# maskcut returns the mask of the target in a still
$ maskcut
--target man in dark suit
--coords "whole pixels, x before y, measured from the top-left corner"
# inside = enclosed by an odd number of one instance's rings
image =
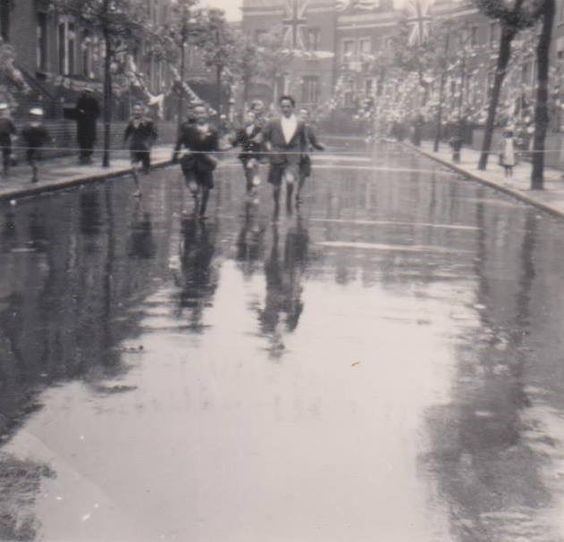
[[[81,94],[77,102],[75,110],[75,118],[77,126],[77,141],[80,149],[79,158],[81,164],[90,164],[97,135],[96,124],[101,111],[97,100],[93,92],[90,88],[86,88]]]
[[[286,196],[287,210],[291,213],[294,187],[299,178],[299,166],[302,155],[306,152],[307,138],[305,124],[294,115],[295,101],[291,96],[282,96],[279,101],[281,113],[280,118],[269,121],[262,130],[262,138],[269,152],[270,166],[268,182],[273,185],[274,190],[275,214],[278,215],[280,195],[282,184],[286,182]]]

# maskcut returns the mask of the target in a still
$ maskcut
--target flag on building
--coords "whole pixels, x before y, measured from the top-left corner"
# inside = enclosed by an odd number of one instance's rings
[[[407,22],[409,30],[408,44],[411,46],[423,44],[428,38],[431,19],[430,14],[430,9],[434,2],[434,0],[408,0],[405,7],[407,18]]]
[[[283,46],[292,51],[306,51],[306,46],[304,35],[304,29],[307,23],[306,12],[310,0],[285,0],[283,24],[285,28],[283,39]]]

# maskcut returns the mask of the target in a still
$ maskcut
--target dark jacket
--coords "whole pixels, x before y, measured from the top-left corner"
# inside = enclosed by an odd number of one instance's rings
[[[314,129],[311,125],[307,124],[305,128],[306,132],[307,151],[313,149],[322,151],[326,149],[318,140]]]
[[[77,101],[74,115],[77,123],[77,136],[79,140],[90,141],[96,141],[96,124],[97,120],[100,115],[100,109],[98,101],[94,96],[85,95],[81,95]]]
[[[130,144],[130,149],[136,151],[143,151],[148,150],[158,137],[158,133],[152,120],[148,118],[143,118],[136,122],[134,118],[130,120],[125,130],[124,137],[125,143],[129,138]]]
[[[176,143],[174,153],[174,160],[176,160],[179,151],[184,148],[194,152],[194,154],[189,154],[182,159],[182,169],[196,169],[202,171],[210,171],[215,169],[216,163],[207,153],[217,152],[219,149],[219,138],[218,131],[209,124],[208,129],[205,133],[201,132],[196,124],[190,125],[184,124]]]
[[[261,129],[258,125],[253,125],[253,130],[248,134],[246,126],[237,130],[235,138],[233,142],[233,146],[241,146],[242,151],[239,157],[243,162],[252,158],[259,158],[262,150],[262,146],[260,142],[256,140],[257,136],[261,133]]]
[[[264,142],[270,142],[272,149],[270,155],[270,160],[271,164],[276,165],[287,163],[299,163],[302,153],[306,152],[307,146],[306,126],[302,121],[298,120],[296,130],[290,142],[286,142],[282,128],[281,119],[275,119],[268,122],[262,131],[262,137]]]
[[[21,135],[26,147],[29,149],[37,149],[41,147],[46,143],[50,141],[50,135],[46,127],[42,125],[35,125],[27,124],[22,130]]]
[[[16,128],[12,120],[7,117],[3,117],[5,118],[0,118],[0,145],[10,145],[12,136],[16,134],[17,132]]]

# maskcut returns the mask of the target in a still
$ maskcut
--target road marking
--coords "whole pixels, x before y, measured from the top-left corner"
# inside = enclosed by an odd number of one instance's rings
[[[372,250],[392,252],[399,252],[422,253],[426,252],[445,253],[471,253],[471,251],[462,250],[457,248],[452,249],[434,246],[422,245],[392,245],[372,243],[336,241],[328,241],[324,242],[318,242],[319,245],[331,248],[353,248],[367,250]]]
[[[335,223],[369,225],[383,225],[406,226],[424,227],[440,229],[448,229],[468,231],[480,231],[480,228],[471,226],[459,225],[434,224],[428,223],[384,221],[358,220],[336,219],[311,218],[310,222]]]
[[[456,173],[445,171],[429,169],[421,169],[399,168],[371,166],[351,165],[335,163],[331,165],[329,164],[316,164],[314,159],[314,169],[317,170],[325,169],[338,170],[348,170],[353,169],[362,170],[366,170],[382,172],[409,173],[421,173],[448,176],[454,179],[459,178]]]

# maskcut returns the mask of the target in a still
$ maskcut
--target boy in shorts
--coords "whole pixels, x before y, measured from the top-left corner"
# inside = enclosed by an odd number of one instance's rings
[[[296,198],[297,204],[301,204],[303,200],[301,196],[305,182],[311,176],[312,170],[310,151],[312,150],[325,151],[325,146],[318,141],[315,130],[311,124],[309,110],[305,108],[300,109],[299,117],[305,125],[306,137],[306,150],[300,159],[299,170],[299,180]]]
[[[179,153],[183,150],[183,155],[180,160],[181,167],[186,183],[192,194],[196,203],[199,207],[198,212],[200,218],[204,220],[210,191],[214,186],[213,173],[217,166],[217,160],[213,154],[219,151],[219,138],[218,131],[209,123],[207,106],[203,105],[198,105],[193,109],[194,123],[183,125],[175,146],[173,157],[173,162],[177,162]]]
[[[12,138],[16,135],[17,131],[15,125],[10,117],[8,103],[0,103],[0,148],[2,152],[2,161],[3,169],[2,171],[4,176],[8,175],[11,163],[12,147]]]
[[[129,139],[129,145],[132,168],[132,173],[136,187],[136,191],[133,197],[140,197],[141,193],[138,173],[141,165],[144,173],[149,172],[151,162],[150,155],[151,148],[158,136],[157,131],[152,120],[145,116],[145,110],[144,106],[140,104],[136,104],[133,108],[132,113],[132,117],[126,127],[124,134],[124,145]]]
[[[26,149],[26,159],[32,170],[32,177],[31,182],[34,183],[38,182],[38,163],[41,159],[41,148],[51,139],[48,130],[43,124],[44,111],[40,108],[32,108],[29,113],[30,115],[30,122],[23,128],[21,133],[23,142]]]

